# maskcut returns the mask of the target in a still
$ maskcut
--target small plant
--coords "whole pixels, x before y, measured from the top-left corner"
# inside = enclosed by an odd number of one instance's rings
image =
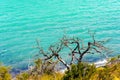
[[[120,55],[117,56],[119,60],[120,56]]]
[[[77,64],[75,66],[75,64],[71,66],[71,70],[69,70],[66,72],[64,78],[63,76],[63,80],[89,80],[93,75],[96,71],[96,69],[94,65],[90,65],[86,63],[81,63]]]
[[[18,75],[16,77],[17,80],[28,80],[29,78],[29,74],[25,72],[24,72],[22,73],[21,73]]]
[[[5,67],[7,66],[0,65],[0,80],[11,80],[12,78],[10,72],[9,74],[10,68],[11,67]]]

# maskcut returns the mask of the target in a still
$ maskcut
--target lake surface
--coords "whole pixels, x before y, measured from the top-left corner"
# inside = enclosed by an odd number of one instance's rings
[[[43,48],[47,48],[50,44],[54,43],[62,37],[64,33],[69,36],[76,36],[81,38],[85,40],[90,40],[89,33],[88,35],[88,30],[91,30],[96,32],[96,39],[98,40],[112,38],[111,41],[105,45],[115,51],[109,56],[114,56],[120,54],[120,4],[120,0],[0,0],[0,62],[4,63],[5,65],[9,65],[14,67],[15,68],[21,68],[22,65],[27,65],[29,61],[27,60],[32,59],[34,59],[34,57],[38,52],[39,51],[33,47],[36,46],[36,39],[39,39],[41,44]],[[91,56],[87,58],[94,61],[99,59],[98,56]]]

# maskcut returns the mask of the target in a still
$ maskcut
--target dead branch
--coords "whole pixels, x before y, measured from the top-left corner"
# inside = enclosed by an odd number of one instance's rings
[[[104,47],[102,43],[104,43],[104,41],[96,41],[95,39],[95,35],[94,35],[95,33],[92,34],[91,32],[90,35],[92,38],[93,42],[89,42],[88,41],[87,46],[84,46],[83,42],[84,44],[83,40],[81,40],[77,38],[73,37],[74,38],[67,38],[66,36],[62,38],[58,44],[53,45],[49,47],[49,52],[46,53],[41,47],[40,47],[36,47],[39,49],[39,53],[43,55],[45,57],[44,60],[43,58],[44,62],[51,60],[49,59],[57,58],[57,60],[63,64],[69,71],[70,67],[69,65],[70,65],[74,64],[74,60],[76,60],[79,62],[77,63],[82,62],[82,60],[85,54],[89,54],[93,53],[91,54],[97,53],[101,53],[102,55],[102,52],[100,51],[105,50],[109,50],[105,47]],[[65,62],[64,58],[62,58],[60,54],[64,55],[62,52],[62,51],[64,48],[68,48],[66,49],[70,50],[70,55],[67,53],[70,57],[70,62],[68,63]],[[39,46],[39,42],[37,42],[37,45]],[[72,48],[71,46],[72,44]],[[93,51],[95,52],[92,52]]]

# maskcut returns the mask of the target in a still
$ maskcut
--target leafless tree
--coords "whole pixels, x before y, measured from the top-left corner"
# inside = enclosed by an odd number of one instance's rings
[[[102,45],[106,42],[105,40],[101,41],[96,41],[95,38],[95,33],[89,33],[92,39],[92,41],[87,43],[87,46],[85,46],[83,42],[84,42],[83,40],[78,38],[78,37],[69,38],[65,36],[56,44],[50,46],[48,50],[49,51],[44,51],[40,46],[39,41],[37,41],[37,48],[39,49],[39,53],[43,55],[45,57],[41,59],[43,60],[42,61],[45,63],[51,59],[57,58],[57,60],[63,64],[69,71],[70,69],[70,65],[74,64],[75,61],[79,62],[78,63],[82,62],[82,60],[85,54],[93,54],[93,52],[96,53],[100,53],[101,55],[103,50],[108,51],[108,50],[109,49]],[[70,53],[66,53],[70,56],[70,60],[71,59],[69,63],[65,62],[64,58],[62,58],[60,54],[64,55],[62,52],[62,51],[65,47],[66,48],[70,50]],[[53,62],[49,63],[52,64],[53,64]]]

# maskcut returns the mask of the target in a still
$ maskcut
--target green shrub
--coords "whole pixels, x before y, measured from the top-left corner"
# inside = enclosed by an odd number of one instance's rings
[[[95,72],[96,70],[95,66],[94,65],[90,65],[85,63],[81,63],[77,64],[75,66],[75,64],[71,66],[71,70],[70,70],[66,72],[64,78],[63,76],[63,80],[89,80]]]
[[[23,73],[19,73],[21,74],[17,75],[16,79],[17,77],[17,80],[28,80],[29,78],[29,74],[25,72]]]
[[[10,67],[5,67],[7,66],[0,65],[0,80],[11,80],[11,74],[9,73],[10,69]]]

